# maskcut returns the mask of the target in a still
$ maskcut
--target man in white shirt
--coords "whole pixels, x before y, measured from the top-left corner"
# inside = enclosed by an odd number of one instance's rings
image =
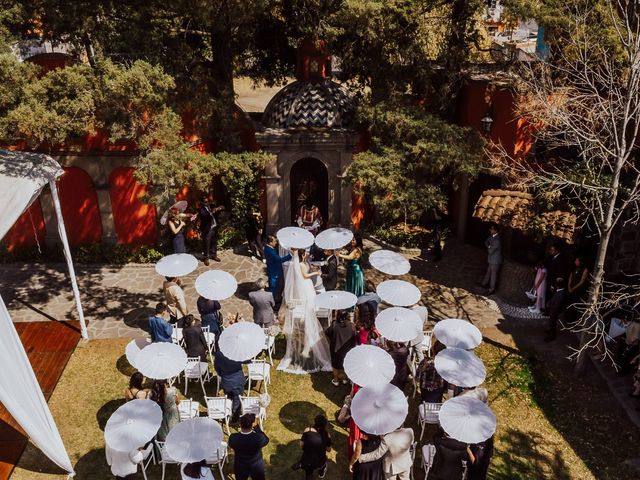
[[[113,449],[107,445],[105,447],[105,453],[107,462],[111,467],[111,471],[117,480],[128,480],[135,479],[139,463],[143,462],[143,448],[135,450],[131,452],[123,452]]]

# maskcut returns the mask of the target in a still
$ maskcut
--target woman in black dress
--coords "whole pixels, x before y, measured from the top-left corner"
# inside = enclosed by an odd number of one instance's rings
[[[353,474],[353,480],[384,480],[383,463],[382,458],[371,462],[361,463],[357,462],[360,455],[375,451],[380,445],[381,439],[377,436],[367,434],[361,431],[361,438],[356,441],[356,445],[354,453],[350,461],[349,469]]]
[[[338,312],[336,318],[325,332],[329,341],[331,362],[333,371],[332,385],[338,386],[341,379],[343,384],[347,384],[348,381],[344,372],[344,359],[349,350],[356,346],[356,336],[355,327],[351,321],[348,312],[343,310]]]
[[[409,348],[403,343],[388,341],[387,344],[388,352],[394,361],[396,369],[396,373],[390,383],[403,391],[408,380],[409,370],[407,362],[409,357]]]
[[[303,453],[299,465],[305,472],[305,480],[312,479],[315,471],[318,470],[318,478],[324,478],[327,470],[327,453],[331,448],[331,439],[327,429],[328,422],[326,417],[322,415],[315,416],[314,425],[305,429],[300,442]]]

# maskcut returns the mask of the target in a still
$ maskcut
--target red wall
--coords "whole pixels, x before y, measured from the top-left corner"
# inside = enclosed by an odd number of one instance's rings
[[[147,187],[137,182],[133,175],[134,169],[130,167],[118,167],[111,172],[109,179],[111,204],[118,243],[132,245],[155,244],[157,239],[156,210],[154,205],[143,203],[139,198],[147,192]]]
[[[8,251],[12,251],[17,248],[36,245],[38,241],[41,245],[46,233],[43,215],[39,198],[34,201],[34,202],[18,219],[5,236],[3,240],[6,242]]]
[[[71,245],[81,245],[101,242],[102,228],[97,196],[91,177],[82,169],[78,167],[64,167],[65,172],[58,183],[58,188],[62,212],[68,238]]]

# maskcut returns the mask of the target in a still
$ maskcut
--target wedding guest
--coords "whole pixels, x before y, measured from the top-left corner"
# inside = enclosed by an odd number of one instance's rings
[[[546,309],[546,303],[547,281],[548,281],[546,268],[543,261],[539,261],[535,268],[536,273],[534,279],[533,290],[536,295],[536,303],[528,308],[533,313],[539,314]]]
[[[351,242],[351,250],[348,254],[342,253],[338,253],[337,256],[348,262],[347,266],[346,283],[345,290],[350,292],[359,297],[364,294],[364,274],[361,263],[361,259],[363,252],[363,244],[361,236],[356,234]]]
[[[125,400],[128,401],[135,399],[147,399],[149,395],[149,390],[143,388],[143,384],[144,376],[139,372],[135,372],[130,378],[129,386],[125,390]]]
[[[167,306],[162,303],[158,303],[155,308],[155,314],[149,317],[149,327],[151,339],[153,343],[162,342],[172,343],[173,326],[164,318],[167,313]]]
[[[253,480],[265,480],[265,467],[262,453],[262,449],[269,443],[269,439],[256,423],[256,416],[253,414],[246,414],[240,417],[240,423],[241,431],[231,434],[228,441],[229,447],[234,450],[234,471],[236,480],[246,480],[250,478]]]
[[[177,389],[174,387],[168,387],[166,380],[155,380],[151,390],[150,399],[156,402],[162,408],[162,422],[156,436],[157,441],[165,441],[167,435],[172,428],[179,423],[180,419],[178,407],[180,400],[178,397]]]
[[[111,467],[111,471],[117,480],[131,480],[137,478],[136,474],[137,474],[138,465],[143,461],[144,457],[142,452],[143,448],[136,449],[130,452],[124,452],[113,449],[106,444],[105,451],[107,464]]]
[[[499,235],[499,230],[497,224],[491,224],[489,228],[490,236],[485,241],[485,245],[487,249],[487,269],[482,284],[483,288],[488,288],[488,295],[494,294],[497,286],[500,268],[503,261],[501,250],[501,241]]]
[[[434,440],[435,452],[432,467],[429,473],[428,480],[448,480],[462,478],[463,470],[463,466],[462,461],[467,461],[471,460],[470,455],[471,453],[468,445],[447,436],[441,428],[439,433]]]
[[[220,386],[225,394],[232,402],[232,410],[231,423],[236,423],[240,417],[241,411],[241,406],[240,395],[244,392],[244,388],[246,381],[242,367],[242,363],[229,359],[216,346],[214,366],[216,372],[220,380]]]
[[[186,224],[184,220],[182,219],[178,210],[172,209],[169,214],[167,224],[169,228],[173,251],[173,254],[186,253],[185,238]]]
[[[371,302],[374,306],[374,310],[377,315],[379,304],[381,303],[381,299],[376,292],[376,288],[373,282],[368,279],[365,283],[365,291],[362,295],[358,297],[357,304],[367,303]]]
[[[416,382],[420,388],[421,398],[422,402],[437,403],[441,403],[447,384],[437,371],[435,367],[435,356],[446,347],[441,343],[436,340],[432,348],[432,356],[424,358],[422,362],[418,365],[416,372]]]
[[[316,415],[313,426],[305,428],[300,441],[300,445],[303,453],[299,463],[300,468],[305,471],[305,479],[309,480],[313,478],[314,472],[318,471],[318,478],[324,478],[327,470],[327,453],[331,448],[331,438],[327,430],[327,418],[323,415]],[[298,465],[294,465],[294,469],[297,469]]]
[[[276,237],[272,235],[270,235],[267,240],[267,244],[264,250],[267,268],[269,290],[273,295],[276,307],[281,303],[283,288],[284,290],[284,278],[282,264],[292,259],[291,253],[281,257],[277,251],[278,241]]]
[[[409,308],[418,314],[421,321],[419,333],[416,337],[409,342],[410,357],[420,363],[424,358],[423,345],[424,337],[424,329],[428,316],[428,310],[426,306],[416,304]]]
[[[559,277],[555,279],[554,293],[548,303],[549,313],[549,327],[546,332],[547,334],[544,340],[548,342],[555,340],[557,332],[557,322],[564,312],[566,305],[566,297],[565,280]]]
[[[200,231],[203,242],[204,256],[204,265],[210,265],[210,258],[217,262],[221,261],[217,254],[217,249],[219,222],[217,214],[222,211],[225,207],[213,207],[210,195],[203,195],[201,199],[201,206],[199,211],[200,227]]]
[[[567,296],[568,312],[570,312],[570,318],[577,319],[579,312],[579,304],[583,303],[587,295],[589,271],[585,264],[583,257],[577,256],[574,261],[574,267],[569,276],[567,287]]]
[[[471,456],[468,466],[468,473],[467,480],[486,480],[491,459],[494,452],[494,438],[493,434],[490,438],[484,441],[470,446]]]
[[[268,328],[275,323],[275,312],[274,314],[275,304],[274,297],[272,292],[266,290],[266,281],[261,277],[256,283],[256,289],[248,294],[249,302],[253,309],[253,321],[264,328]]]
[[[174,323],[179,322],[177,327],[182,328],[184,324],[180,320],[188,314],[185,295],[181,287],[182,282],[180,278],[172,277],[165,277],[165,281],[163,283],[163,292],[168,310],[170,315],[170,323],[174,324]]]
[[[337,313],[335,318],[329,327],[325,332],[329,340],[330,353],[333,374],[332,385],[339,386],[341,380],[344,385],[348,383],[344,370],[344,359],[349,350],[356,346],[356,336],[355,327],[352,322],[348,312],[342,310]]]
[[[375,315],[374,308],[370,301],[357,306],[356,315],[356,321],[355,325],[356,331],[356,343],[359,345],[365,345],[372,344],[377,345],[379,342],[379,335],[375,327]]]
[[[409,349],[405,343],[387,341],[387,349],[395,364],[395,374],[390,383],[403,391],[408,380],[409,372],[408,363],[407,363],[409,356]]]
[[[383,459],[383,468],[386,479],[409,480],[413,462],[411,458],[410,449],[414,439],[414,431],[410,428],[403,428],[401,427],[383,436],[379,447],[374,451],[360,455],[358,459],[359,463],[366,463],[371,461],[375,461],[381,458]]]
[[[362,432],[359,440],[356,441],[354,454],[352,456],[349,465],[349,471],[353,473],[353,480],[385,480],[383,468],[383,463],[382,458],[365,463],[361,463],[357,461],[361,455],[370,453],[375,451],[379,448],[381,441],[380,437]]]
[[[263,230],[263,221],[260,212],[252,212],[246,216],[245,233],[249,249],[253,257],[263,260],[264,256],[264,248],[262,240]]]
[[[206,362],[206,357],[208,350],[208,344],[201,327],[193,315],[187,315],[185,318],[185,326],[182,331],[182,337],[185,343],[185,350],[189,358],[198,357],[202,362]]]
[[[326,291],[336,290],[338,281],[338,267],[337,258],[334,250],[324,250],[325,257],[325,264],[321,268],[321,276],[324,287]]]
[[[555,282],[557,278],[561,278],[566,279],[566,266],[564,258],[561,252],[561,247],[560,243],[556,242],[549,247],[549,255],[545,261],[545,267],[547,271],[547,285],[546,300],[549,302],[555,290]]]
[[[204,480],[216,480],[211,470],[207,464],[206,460],[200,460],[202,461],[185,464],[182,464],[180,469],[181,475],[181,480],[195,480],[199,479]]]
[[[215,335],[215,339],[217,340],[221,332],[221,328],[223,323],[223,317],[221,311],[221,304],[216,300],[211,300],[201,296],[199,296],[196,305],[201,318],[201,327],[209,327],[209,332]]]

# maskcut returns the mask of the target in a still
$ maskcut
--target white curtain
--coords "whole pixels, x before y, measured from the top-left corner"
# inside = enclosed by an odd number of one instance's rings
[[[59,466],[68,472],[73,474],[73,468],[63,443],[22,344],[3,301],[0,296],[0,337],[1,341],[0,356],[0,401],[28,435],[33,443],[48,457]]]

